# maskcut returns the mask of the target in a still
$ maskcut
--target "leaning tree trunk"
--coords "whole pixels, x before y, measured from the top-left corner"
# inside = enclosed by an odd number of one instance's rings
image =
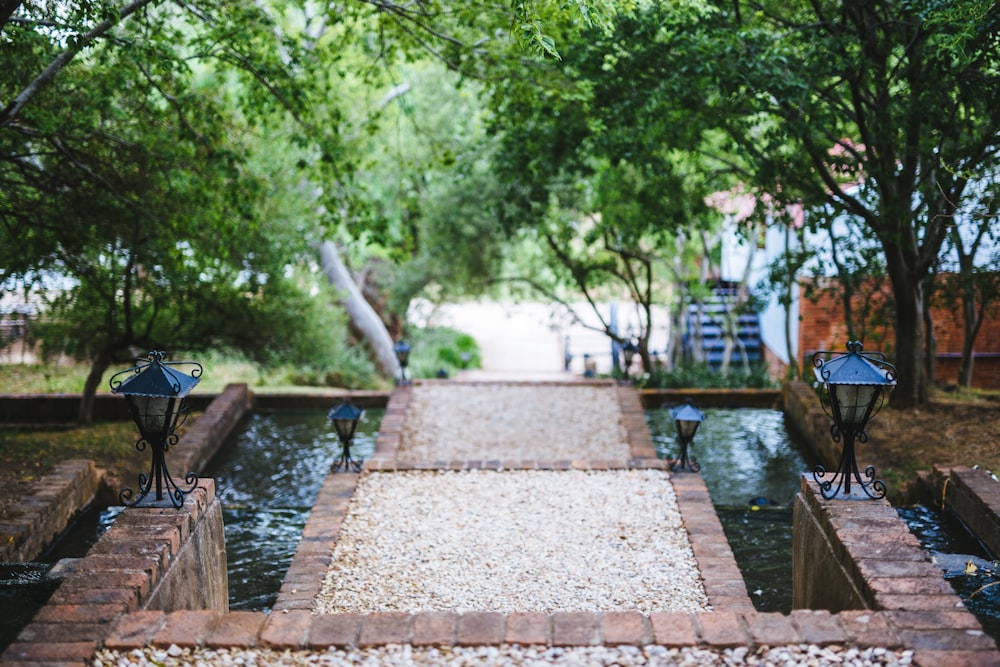
[[[399,376],[400,368],[393,349],[393,341],[381,318],[364,298],[340,257],[339,251],[331,241],[320,243],[319,253],[322,270],[329,283],[335,287],[352,325],[361,335],[372,351],[382,376],[393,378]]]
[[[105,372],[112,362],[112,355],[105,351],[100,353],[93,359],[90,370],[86,379],[78,412],[78,420],[80,424],[88,425],[93,422],[93,412],[97,390]]]

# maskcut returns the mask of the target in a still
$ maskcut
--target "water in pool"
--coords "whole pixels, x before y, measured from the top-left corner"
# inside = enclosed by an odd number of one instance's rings
[[[696,459],[752,600],[758,610],[788,613],[791,609],[792,502],[801,485],[801,474],[814,469],[817,464],[790,437],[781,410],[740,408],[736,409],[706,409],[706,416],[689,448],[689,455]],[[658,457],[677,458],[680,450],[676,440],[676,431],[668,409],[647,410],[647,419]]]
[[[340,455],[341,446],[326,412],[264,412],[252,414],[201,474],[216,479],[217,494],[223,507],[229,579],[230,605],[231,610],[267,611],[272,607],[285,574],[292,560],[308,515],[332,463]],[[352,450],[353,458],[367,459],[372,455],[383,410],[367,410],[358,427]]]

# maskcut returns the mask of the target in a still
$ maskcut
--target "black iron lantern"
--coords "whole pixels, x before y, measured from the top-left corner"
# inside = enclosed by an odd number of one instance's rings
[[[364,417],[364,410],[353,405],[346,397],[343,402],[329,411],[328,417],[333,423],[342,447],[342,452],[339,458],[332,466],[332,471],[346,470],[350,468],[357,472],[361,470],[361,461],[352,459],[350,450],[359,420]]]
[[[166,465],[165,454],[179,440],[175,430],[184,422],[188,413],[185,398],[199,381],[203,370],[201,364],[194,362],[165,362],[163,351],[150,351],[145,359],[138,360],[135,367],[117,373],[109,380],[113,393],[123,395],[127,401],[130,413],[142,436],[134,445],[139,452],[150,446],[152,460],[149,474],[139,474],[139,494],[133,499],[134,491],[127,487],[119,493],[119,501],[126,506],[136,506],[155,488],[156,502],[162,501],[165,489],[172,505],[178,509],[183,505],[185,496],[195,488],[199,477],[191,471],[183,478],[187,487],[182,489],[170,475]],[[188,374],[177,370],[175,366],[190,366],[194,369]]]
[[[411,346],[406,341],[401,339],[394,345],[393,349],[400,367],[400,375],[399,384],[404,385],[408,384],[406,369],[407,369],[409,354],[411,350]]]
[[[843,437],[843,451],[837,470],[830,479],[826,479],[827,471],[821,466],[814,471],[813,476],[825,498],[834,498],[842,488],[845,496],[850,496],[852,478],[869,498],[877,499],[886,496],[886,486],[882,480],[876,480],[874,466],[867,466],[862,480],[855,457],[855,441],[866,442],[868,437],[865,429],[870,420],[881,408],[888,393],[896,383],[894,366],[886,362],[883,353],[862,353],[863,345],[856,341],[847,343],[847,353],[816,352],[813,356],[814,375],[825,387],[823,408],[833,421],[831,431],[834,441],[839,442]]]
[[[680,458],[671,466],[671,470],[678,471],[688,470],[696,472],[700,470],[700,466],[693,458],[688,456],[688,448],[705,416],[703,412],[693,405],[691,399],[687,399],[684,404],[671,408],[671,416],[674,421],[680,450]]]
[[[630,339],[624,343],[621,348],[623,356],[623,371],[624,379],[628,381],[632,364],[636,354],[639,352],[639,348],[633,340]]]

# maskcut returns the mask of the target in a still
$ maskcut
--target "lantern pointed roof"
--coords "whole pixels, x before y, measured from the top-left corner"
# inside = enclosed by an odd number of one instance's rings
[[[134,374],[112,388],[112,392],[118,394],[152,397],[172,397],[177,398],[186,396],[200,381],[200,377],[192,376],[170,367],[162,362],[160,357],[151,355],[150,361],[142,363],[134,369]]]
[[[330,410],[328,414],[328,419],[333,420],[356,420],[361,418],[364,414],[364,410],[353,405],[348,398]]]
[[[706,415],[698,409],[689,400],[683,404],[671,409],[671,416],[676,421],[703,421]]]
[[[831,384],[873,385],[896,385],[894,370],[889,364],[879,364],[862,354],[857,350],[849,348],[850,352],[829,360],[825,360],[814,367],[814,374],[820,382]]]

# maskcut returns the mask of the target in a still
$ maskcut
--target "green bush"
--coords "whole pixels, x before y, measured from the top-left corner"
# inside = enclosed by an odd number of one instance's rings
[[[415,329],[409,339],[412,348],[408,370],[412,378],[435,378],[441,370],[451,376],[462,369],[462,352],[467,353],[470,358],[465,368],[479,368],[481,363],[478,345],[472,337],[456,330],[443,327]]]
[[[748,373],[742,366],[731,367],[729,373],[723,374],[706,363],[689,363],[680,365],[669,371],[657,370],[650,374],[645,374],[635,380],[637,387],[653,389],[697,388],[729,389],[744,388],[772,388],[777,384],[769,378],[766,367],[761,364],[752,365]]]

